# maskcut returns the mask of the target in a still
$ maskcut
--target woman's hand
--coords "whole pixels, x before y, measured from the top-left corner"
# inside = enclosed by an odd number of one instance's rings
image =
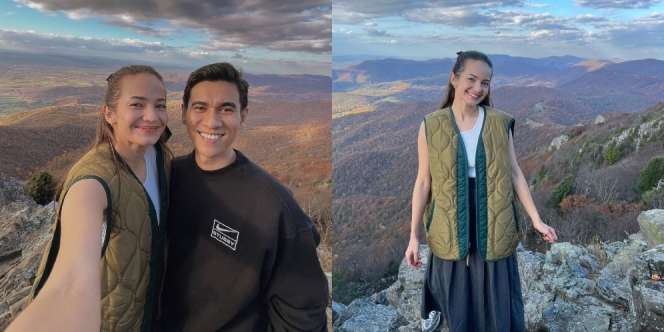
[[[415,237],[411,237],[407,248],[405,254],[405,258],[407,262],[410,266],[414,268],[418,268],[421,266],[421,262],[419,258],[419,240]]]
[[[544,240],[550,243],[554,243],[557,239],[557,235],[554,229],[546,224],[542,222],[535,222],[537,223],[533,223],[533,227],[539,232]]]

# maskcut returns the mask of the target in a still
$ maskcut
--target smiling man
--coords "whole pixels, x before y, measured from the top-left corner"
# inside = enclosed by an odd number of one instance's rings
[[[168,226],[169,243],[167,269],[163,299],[162,328],[168,331],[323,331],[326,325],[327,283],[316,254],[319,236],[312,223],[295,201],[289,191],[239,151],[233,149],[233,144],[248,114],[248,84],[234,67],[227,63],[216,63],[199,68],[190,75],[183,94],[182,119],[195,146],[193,153],[174,160]]]

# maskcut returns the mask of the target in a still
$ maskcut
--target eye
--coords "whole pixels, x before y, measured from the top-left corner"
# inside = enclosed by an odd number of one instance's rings
[[[133,102],[135,103],[130,103],[130,105],[129,106],[133,108],[143,108],[144,106],[144,104],[139,102]]]
[[[167,106],[164,104],[158,104],[155,106],[158,110],[163,111],[167,109]]]
[[[203,112],[207,109],[202,105],[194,105],[193,108],[194,111],[201,112]]]
[[[483,83],[482,81],[482,86],[485,87],[489,87],[490,83],[491,82],[485,81]]]
[[[231,107],[223,107],[222,109],[221,107],[221,112],[224,113],[233,113],[235,112],[235,108]]]

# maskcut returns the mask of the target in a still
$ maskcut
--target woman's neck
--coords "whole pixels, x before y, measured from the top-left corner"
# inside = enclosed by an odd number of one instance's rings
[[[477,117],[479,113],[479,109],[478,105],[467,104],[461,101],[455,100],[452,105],[451,108],[456,118],[462,121],[466,120],[468,118],[472,119]]]
[[[145,161],[144,157],[147,146],[140,145],[128,143],[121,143],[116,140],[113,144],[116,151],[128,165],[135,174],[141,178],[141,174],[145,173]]]

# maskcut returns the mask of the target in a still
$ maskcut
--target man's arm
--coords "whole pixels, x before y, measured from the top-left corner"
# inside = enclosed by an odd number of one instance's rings
[[[318,259],[316,249],[318,238],[315,228],[310,220],[290,197],[290,202],[286,203],[280,219],[279,240],[276,260],[267,290],[266,302],[269,321],[269,331],[324,331],[326,327],[326,309],[329,293],[327,281]]]

